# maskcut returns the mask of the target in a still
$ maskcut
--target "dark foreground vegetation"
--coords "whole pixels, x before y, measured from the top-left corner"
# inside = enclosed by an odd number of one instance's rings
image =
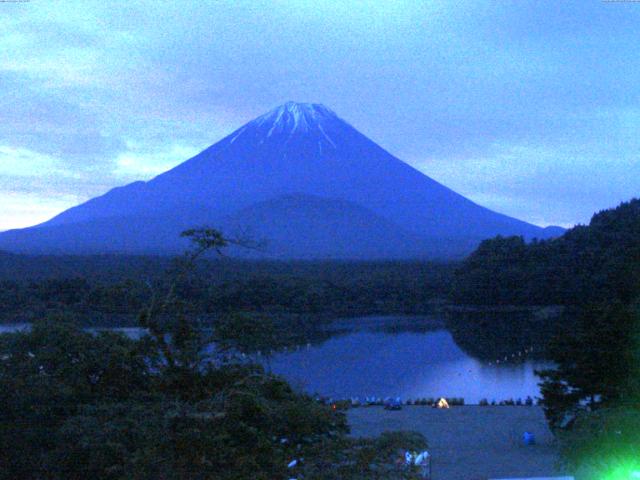
[[[556,368],[540,372],[544,408],[548,422],[560,440],[564,462],[582,479],[631,479],[631,473],[640,469],[640,200],[632,200],[613,209],[596,213],[588,226],[576,226],[557,239],[527,244],[519,237],[497,238],[485,241],[463,264],[456,274],[452,292],[455,302],[482,305],[530,305],[553,304],[567,306],[569,314],[559,318],[553,329],[548,330],[547,356],[556,363]]]
[[[351,439],[343,413],[292,390],[288,384],[248,360],[252,352],[267,345],[276,345],[281,336],[273,324],[254,321],[246,315],[224,315],[211,329],[203,330],[188,313],[191,308],[180,287],[193,276],[197,258],[208,249],[225,247],[227,241],[215,231],[191,232],[196,249],[177,262],[167,282],[153,289],[150,301],[140,309],[138,321],[150,334],[137,341],[112,332],[89,333],[63,315],[35,322],[29,331],[0,335],[0,478],[7,479],[228,479],[416,479],[416,469],[397,462],[407,450],[417,451],[427,447],[423,436],[413,433],[387,433],[375,439]]]
[[[114,333],[89,334],[61,318],[35,323],[30,332],[0,335],[0,465],[0,479],[285,479],[373,479],[414,478],[415,471],[394,464],[405,449],[419,450],[427,445],[419,434],[390,433],[376,439],[353,440],[347,437],[348,428],[343,414],[294,391],[282,380],[266,373],[258,366],[232,362],[206,364],[193,348],[195,340],[183,331],[184,338],[171,348],[175,362],[168,363],[162,353],[163,347],[155,336],[135,341]],[[295,459],[295,467],[287,467]]]

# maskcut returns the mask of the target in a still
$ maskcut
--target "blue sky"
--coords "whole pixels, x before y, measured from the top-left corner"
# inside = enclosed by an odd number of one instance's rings
[[[487,207],[541,225],[586,223],[594,212],[640,194],[640,4],[591,0],[403,1],[305,1],[83,2],[33,0],[26,3],[0,3],[0,230],[35,224],[115,186],[151,177],[181,162],[261,113],[289,100],[324,103],[380,145],[433,178]]]

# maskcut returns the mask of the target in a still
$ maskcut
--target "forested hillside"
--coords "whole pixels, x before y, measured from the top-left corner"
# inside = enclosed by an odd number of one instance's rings
[[[601,211],[593,216],[588,226],[577,226],[569,230],[562,236],[556,239],[526,243],[522,237],[498,237],[484,241],[474,253],[468,257],[456,272],[452,292],[453,301],[460,304],[509,305],[538,305],[551,304],[576,305],[616,300],[626,303],[640,295],[640,200],[635,199],[621,204],[617,208]]]
[[[413,262],[274,262],[210,260],[200,263],[197,276],[178,285],[179,293],[189,300],[195,313],[216,313],[240,310],[267,313],[324,313],[333,315],[386,313],[423,313],[432,303],[446,300],[455,266],[451,264]],[[61,310],[81,314],[82,322],[113,326],[134,321],[141,307],[167,278],[164,272],[171,269],[171,260],[160,257],[106,256],[29,256],[7,255],[0,259],[0,322],[30,321],[50,311]]]

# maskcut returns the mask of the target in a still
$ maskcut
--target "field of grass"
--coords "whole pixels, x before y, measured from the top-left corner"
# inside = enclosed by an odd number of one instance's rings
[[[375,436],[390,430],[412,430],[420,432],[426,437],[433,460],[432,469],[434,480],[485,480],[489,478],[520,477],[537,477],[557,475],[561,473],[556,465],[557,455],[553,437],[546,424],[541,407],[493,406],[464,406],[443,410],[420,406],[406,406],[400,411],[387,411],[380,407],[353,408],[347,412],[353,436]],[[527,446],[522,443],[522,436],[525,431],[533,432],[537,441],[535,445]]]

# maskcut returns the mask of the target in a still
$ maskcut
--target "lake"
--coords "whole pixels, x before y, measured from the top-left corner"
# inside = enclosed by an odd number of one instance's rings
[[[467,403],[476,403],[484,398],[496,401],[539,396],[538,380],[533,370],[548,367],[548,363],[528,358],[523,350],[513,352],[507,362],[502,358],[491,361],[477,359],[464,352],[455,342],[451,334],[445,329],[432,329],[432,320],[412,317],[383,317],[376,323],[367,319],[364,327],[334,336],[320,344],[303,347],[291,352],[274,355],[270,362],[272,370],[288,379],[293,385],[308,392],[338,398],[374,396],[378,397],[399,396],[403,399],[430,397],[463,397]],[[361,323],[358,319],[350,319],[354,325]],[[424,330],[418,329],[422,321],[425,326]],[[402,331],[401,325],[406,325],[407,329]]]
[[[310,344],[291,351],[273,355],[269,362],[273,372],[282,375],[296,387],[313,394],[337,398],[374,396],[378,397],[397,396],[406,399],[443,396],[464,398],[466,403],[477,403],[484,398],[495,401],[539,396],[539,389],[534,371],[550,365],[530,358],[524,350],[512,352],[507,362],[502,358],[491,361],[475,358],[461,349],[448,331],[441,326],[442,322],[422,317],[395,316],[355,318],[335,322],[336,332],[328,339],[320,343]],[[141,328],[113,329],[135,338],[145,333]],[[28,324],[16,325],[0,325],[0,333],[29,328]]]

